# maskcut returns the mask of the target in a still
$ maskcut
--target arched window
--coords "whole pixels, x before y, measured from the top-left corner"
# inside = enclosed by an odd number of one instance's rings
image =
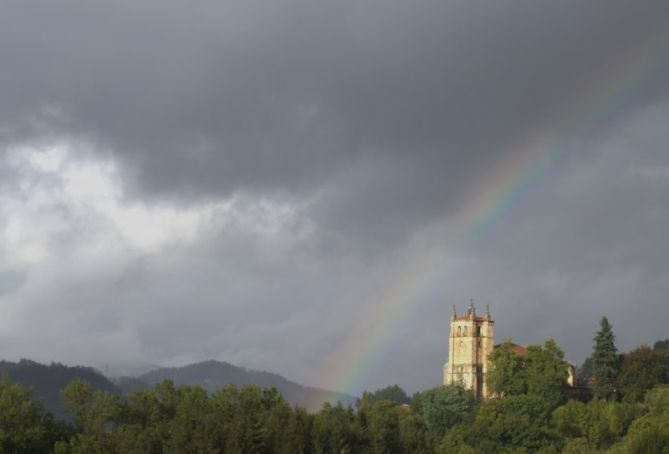
[[[467,336],[467,326],[465,326],[464,329],[464,336]]]
[[[461,328],[462,330],[461,326],[458,326],[458,336],[461,336],[462,332],[461,334]]]

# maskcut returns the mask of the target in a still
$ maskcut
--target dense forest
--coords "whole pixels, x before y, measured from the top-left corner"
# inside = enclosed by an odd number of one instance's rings
[[[460,385],[442,386],[409,396],[397,385],[364,394],[354,407],[327,404],[313,413],[287,403],[276,388],[225,386],[211,393],[199,386],[178,386],[166,379],[152,388],[136,390],[123,395],[95,389],[83,379],[69,383],[60,394],[71,417],[66,420],[56,419],[31,395],[28,389],[5,376],[0,382],[0,451],[11,453],[291,453],[454,453],[458,454],[521,453],[635,453],[669,453],[669,341],[660,341],[652,347],[642,346],[621,356],[616,350],[612,326],[604,318],[596,335],[590,365],[593,375],[583,382],[589,385],[576,392],[567,385],[567,371],[562,352],[553,340],[529,347],[526,354],[517,354],[508,340],[490,355],[492,370],[486,381],[494,397],[480,403]]]

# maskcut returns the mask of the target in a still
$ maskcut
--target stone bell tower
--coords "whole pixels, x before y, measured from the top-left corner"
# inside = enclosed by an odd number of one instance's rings
[[[473,390],[477,399],[484,399],[488,396],[485,378],[488,367],[487,356],[494,348],[494,322],[491,318],[488,307],[484,316],[477,316],[474,305],[472,301],[465,315],[458,317],[454,305],[450,326],[448,362],[444,366],[444,384],[461,383],[468,389]]]

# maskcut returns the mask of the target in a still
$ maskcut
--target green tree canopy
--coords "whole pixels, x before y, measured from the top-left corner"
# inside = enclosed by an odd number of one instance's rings
[[[365,391],[366,398],[373,402],[378,402],[382,400],[387,400],[393,402],[397,404],[408,404],[410,400],[408,396],[404,390],[396,384],[394,385],[385,387],[377,390],[371,393]]]
[[[433,454],[434,452],[432,441],[430,437],[430,433],[423,418],[414,412],[404,409],[400,413],[400,438],[404,452],[419,454]]]
[[[630,401],[639,402],[643,401],[646,392],[657,385],[669,383],[669,351],[661,350],[654,350],[647,346],[641,346],[623,356],[620,372],[618,376],[618,389],[625,400]]]
[[[315,417],[313,435],[315,452],[322,454],[333,454],[363,452],[366,445],[365,432],[364,428],[361,424],[360,418],[356,418],[356,416],[352,409],[344,409],[341,405],[333,406],[327,402]]]
[[[557,345],[554,340],[550,339],[545,342],[543,347],[536,345],[529,345],[526,357],[526,361],[528,385],[528,394],[540,396],[548,403],[551,408],[555,408],[566,400],[566,396],[568,372],[567,370],[568,366],[564,359],[564,353]]]
[[[654,350],[669,350],[669,339],[664,339],[666,340],[660,340],[656,341],[653,347]]]
[[[535,345],[528,346],[525,353],[517,353],[509,340],[505,341],[489,355],[490,367],[486,378],[489,391],[498,396],[508,396],[529,394],[541,397],[548,403],[551,408],[555,408],[565,400],[568,374],[567,369],[568,365],[564,360],[562,351],[553,340],[549,338],[543,346]]]
[[[463,422],[472,421],[477,407],[476,401],[474,395],[471,390],[467,390],[460,384],[451,384],[434,388],[414,395],[411,405],[417,414],[421,416],[425,423],[427,428],[439,439],[443,436],[445,432],[455,425]]]
[[[489,366],[486,381],[488,392],[499,396],[510,395],[519,395],[527,393],[528,389],[527,385],[528,381],[527,370],[525,366],[525,359],[514,351],[511,340],[506,340],[493,350],[488,356]]]
[[[598,399],[594,399],[587,403],[571,400],[555,410],[552,415],[552,425],[568,440],[577,440],[569,444],[580,446],[584,444],[589,448],[583,452],[595,451],[603,449],[620,440],[625,434],[632,421],[640,416],[645,412],[640,404],[636,404],[613,402],[607,402]]]
[[[53,421],[41,404],[32,401],[30,391],[21,385],[16,383],[10,382],[6,375],[0,378],[0,453],[29,453],[50,452],[56,439],[65,435]]]
[[[378,454],[400,454],[404,452],[401,441],[400,434],[400,415],[403,410],[398,405],[391,401],[387,400],[381,400],[373,404],[370,410],[365,412],[366,425],[367,429],[370,449],[371,453]]]
[[[555,452],[555,446],[560,444],[560,435],[549,427],[550,407],[544,399],[535,395],[513,395],[498,399],[491,399],[480,406],[473,424],[460,424],[447,433],[439,448],[439,453],[486,453]]]
[[[669,387],[657,387],[647,393],[645,402],[649,410],[648,414],[635,420],[631,425],[628,433],[621,446],[621,449],[617,452],[633,454],[669,454]]]

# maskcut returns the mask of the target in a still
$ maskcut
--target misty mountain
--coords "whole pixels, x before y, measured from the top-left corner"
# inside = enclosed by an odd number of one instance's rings
[[[210,360],[181,367],[167,368],[162,368],[154,370],[135,378],[129,378],[125,377],[117,380],[116,384],[125,392],[152,386],[166,379],[170,379],[177,385],[198,385],[210,392],[230,384],[238,386],[255,385],[263,388],[276,387],[290,404],[300,406],[312,411],[318,410],[324,401],[334,403],[341,402],[343,406],[354,405],[356,397],[342,393],[311,387],[304,386],[289,380],[277,374],[261,371],[250,370],[224,362]]]
[[[92,368],[80,366],[67,366],[57,363],[46,365],[29,360],[23,359],[17,363],[8,361],[0,361],[0,375],[6,374],[12,381],[17,382],[31,389],[35,399],[41,401],[47,409],[57,417],[67,417],[67,413],[60,398],[60,391],[71,382],[78,379],[86,380],[94,389],[119,394],[120,390],[115,386],[104,376]]]

